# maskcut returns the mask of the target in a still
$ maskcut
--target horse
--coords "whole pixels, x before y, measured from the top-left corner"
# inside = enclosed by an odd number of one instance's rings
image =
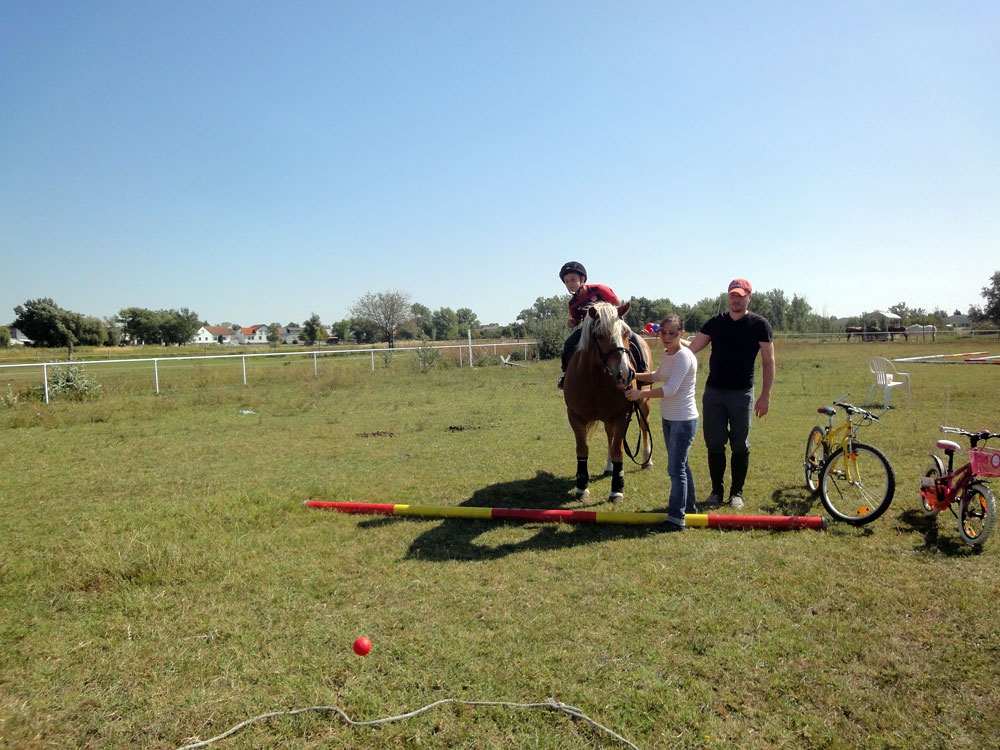
[[[904,337],[904,341],[908,341],[908,329],[902,326],[895,326],[891,325],[887,327],[887,328],[891,341],[894,341],[896,335],[900,335]]]
[[[936,326],[932,325],[925,325],[915,324],[906,328],[907,332],[916,338],[918,337],[922,340],[929,336],[932,341],[936,341]]]
[[[608,442],[608,455],[604,473],[611,476],[611,490],[607,501],[616,503],[623,499],[624,482],[623,455],[627,428],[633,408],[639,412],[640,446],[638,451],[643,469],[651,466],[652,449],[648,418],[650,400],[642,399],[633,403],[626,399],[624,391],[634,384],[635,369],[628,347],[630,329],[622,319],[629,309],[629,302],[617,307],[600,301],[590,308],[584,320],[580,341],[567,366],[563,387],[568,419],[575,435],[577,460],[576,483],[576,499],[584,499],[589,495],[588,440],[597,421],[603,422]],[[636,337],[643,349],[646,362],[651,361],[648,345],[641,337]]]
[[[851,340],[852,336],[863,336],[865,332],[865,328],[858,326],[849,326],[845,328],[847,341]]]

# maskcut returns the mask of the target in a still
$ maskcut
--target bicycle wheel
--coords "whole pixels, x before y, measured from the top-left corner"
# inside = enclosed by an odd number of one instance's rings
[[[990,488],[983,483],[977,482],[969,485],[966,491],[966,502],[962,502],[958,526],[959,533],[963,541],[969,545],[976,546],[983,544],[990,535],[996,520],[996,504],[994,496]]]
[[[894,472],[887,458],[877,448],[854,441],[852,453],[845,455],[843,447],[835,449],[820,473],[820,497],[827,511],[836,519],[852,525],[862,525],[875,520],[887,510],[893,498],[895,487]]]
[[[822,468],[830,453],[829,447],[823,440],[826,434],[826,429],[820,426],[815,426],[811,431],[807,440],[805,452],[804,467],[806,486],[814,494],[819,488],[819,478]]]
[[[945,472],[942,460],[937,456],[932,455],[933,462],[925,471],[922,477],[929,478],[938,479],[944,476]],[[938,509],[929,504],[927,500],[921,494],[920,503],[920,507],[925,516],[931,517],[935,516],[939,513]]]

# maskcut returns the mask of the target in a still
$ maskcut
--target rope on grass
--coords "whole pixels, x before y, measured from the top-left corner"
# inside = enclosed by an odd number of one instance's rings
[[[637,746],[612,730],[600,724],[584,714],[580,709],[551,699],[540,703],[520,703],[497,701],[477,701],[454,699],[449,698],[440,700],[405,714],[367,721],[357,721],[350,719],[344,711],[334,706],[314,706],[285,711],[270,712],[256,716],[239,723],[213,738],[184,745],[178,750],[192,750],[205,747],[229,737],[256,723],[272,718],[291,716],[313,711],[336,714],[345,724],[354,727],[371,727],[412,718],[430,710],[446,704],[486,707],[533,708],[543,708],[564,713],[587,723],[634,750],[640,750]]]

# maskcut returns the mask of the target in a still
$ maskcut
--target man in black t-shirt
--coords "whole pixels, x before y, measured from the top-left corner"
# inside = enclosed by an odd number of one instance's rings
[[[752,292],[751,283],[745,279],[734,279],[728,287],[728,311],[713,317],[705,323],[690,345],[691,352],[697,352],[710,344],[709,373],[702,399],[702,423],[712,490],[704,505],[719,506],[725,496],[726,446],[728,441],[731,450],[729,503],[734,510],[744,508],[743,489],[749,466],[749,433],[752,413],[759,418],[767,415],[775,369],[772,327],[765,318],[748,310]],[[758,351],[762,362],[762,386],[760,396],[754,401],[754,367]]]

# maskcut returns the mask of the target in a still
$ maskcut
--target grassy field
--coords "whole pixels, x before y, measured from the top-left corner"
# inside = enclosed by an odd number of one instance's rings
[[[375,748],[617,748],[629,743],[642,748],[980,748],[996,744],[1000,694],[1000,532],[980,550],[963,546],[951,518],[924,519],[916,490],[942,424],[1000,430],[1000,366],[909,364],[915,401],[895,391],[893,411],[861,434],[892,460],[899,486],[891,509],[870,527],[787,532],[690,530],[683,534],[652,536],[646,528],[355,516],[302,508],[306,499],[444,505],[573,508],[574,449],[552,361],[518,367],[438,368],[422,374],[410,361],[343,360],[326,362],[315,378],[311,363],[264,360],[245,388],[229,369],[193,364],[173,372],[160,396],[151,395],[147,378],[109,377],[101,399],[79,403],[23,401],[0,407],[0,747],[173,748],[213,738],[249,718],[303,708],[338,707],[356,722],[395,717],[439,701],[504,702],[507,706],[449,702],[410,718],[376,726],[350,727],[329,709],[265,718],[216,743],[216,747]],[[818,406],[848,390],[863,404],[871,381],[868,357],[968,352],[969,343],[781,343],[771,414],[755,421],[746,513],[820,514],[823,507],[804,490],[801,455]],[[668,487],[661,436],[649,472],[628,463],[623,511],[663,510]],[[700,434],[692,458],[700,497],[709,490]],[[594,477],[589,508],[603,510],[608,480]],[[534,705],[551,700],[576,708],[592,721]],[[363,633],[375,644],[367,658],[354,655],[350,644]]]

